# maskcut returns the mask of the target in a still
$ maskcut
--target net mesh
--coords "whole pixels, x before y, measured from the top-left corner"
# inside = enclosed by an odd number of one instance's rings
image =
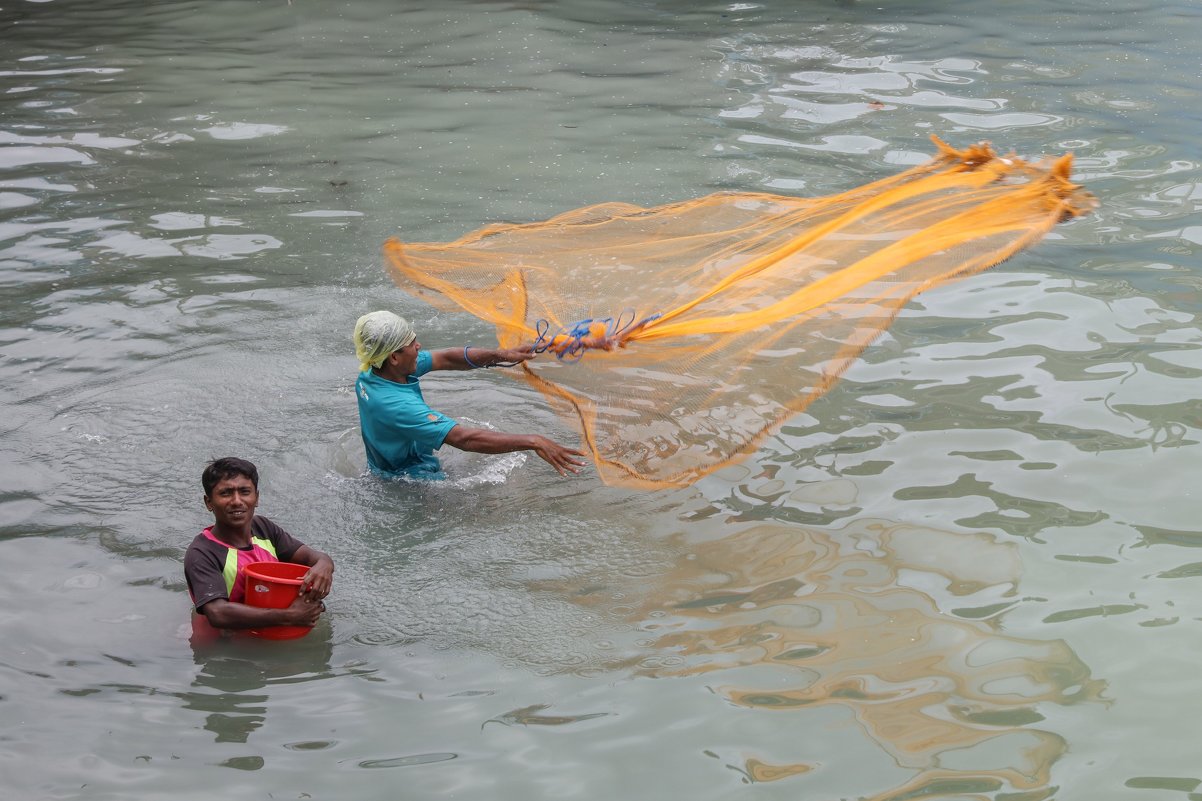
[[[544,356],[515,370],[576,426],[605,483],[649,488],[685,485],[747,454],[775,428],[822,395],[912,296],[950,280],[987,269],[1042,238],[1057,222],[1084,213],[1096,204],[1092,195],[1069,181],[1070,154],[1052,163],[999,156],[984,142],[959,151],[933,137],[939,153],[928,163],[831,197],[801,198],[758,193],[722,193],[652,208],[608,202],[568,212],[538,223],[490,225],[450,243],[403,243],[391,238],[383,248],[397,285],[442,310],[468,312],[495,326],[500,346],[513,347],[533,341]]]

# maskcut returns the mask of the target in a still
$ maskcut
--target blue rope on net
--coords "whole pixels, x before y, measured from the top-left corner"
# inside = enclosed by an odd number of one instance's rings
[[[537,320],[535,328],[537,335],[533,349],[537,355],[551,350],[560,361],[578,362],[588,349],[612,349],[624,334],[638,330],[662,315],[658,314],[650,315],[635,323],[637,314],[633,308],[626,308],[615,318],[586,318],[560,327],[552,333],[550,323],[545,319]],[[603,343],[592,333],[595,325],[604,325]]]

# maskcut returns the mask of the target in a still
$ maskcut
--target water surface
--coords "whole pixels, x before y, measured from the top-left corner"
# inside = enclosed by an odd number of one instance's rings
[[[1190,799],[1199,795],[1196,667],[1202,569],[1195,486],[1200,451],[1199,90],[1196,62],[1202,12],[1186,2],[956,3],[388,2],[18,2],[0,8],[0,454],[0,716],[0,790],[19,799],[397,798],[784,798]],[[959,147],[984,139],[1027,156],[1076,152],[1076,175],[1103,205],[997,269],[919,297],[834,389],[744,462],[680,491],[649,494],[606,488],[590,473],[564,481],[534,457],[449,455],[453,481],[425,487],[368,478],[356,426],[350,329],[360,313],[388,307],[412,318],[430,348],[492,341],[483,323],[422,305],[390,284],[379,253],[384,238],[443,241],[493,221],[531,221],[597,201],[661,204],[727,188],[809,195],[839,191],[900,170],[932,154],[931,132]],[[263,513],[338,561],[329,618],[303,641],[193,650],[187,639],[182,550],[206,521],[198,475],[208,459],[232,453],[254,460],[263,472]],[[425,392],[438,408],[468,423],[573,436],[525,386],[494,372],[430,378]]]

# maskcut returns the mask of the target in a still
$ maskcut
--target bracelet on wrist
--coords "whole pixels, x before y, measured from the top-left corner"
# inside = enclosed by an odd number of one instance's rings
[[[463,358],[470,368],[476,369],[489,367],[491,365],[483,365],[474,363],[470,358],[468,354],[469,345],[465,345],[463,351]]]

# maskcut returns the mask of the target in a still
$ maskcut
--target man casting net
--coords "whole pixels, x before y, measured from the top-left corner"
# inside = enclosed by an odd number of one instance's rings
[[[441,310],[464,310],[494,325],[503,349],[531,342],[548,356],[515,370],[578,428],[604,482],[646,488],[686,485],[750,452],[769,433],[822,395],[915,294],[995,265],[1042,238],[1057,222],[1085,213],[1096,204],[1092,195],[1069,181],[1071,155],[1049,164],[999,156],[985,143],[957,150],[934,138],[939,152],[930,162],[831,197],[801,198],[758,193],[721,193],[651,209],[616,202],[594,205],[531,224],[489,226],[450,243],[386,243],[385,252],[397,285]]]

